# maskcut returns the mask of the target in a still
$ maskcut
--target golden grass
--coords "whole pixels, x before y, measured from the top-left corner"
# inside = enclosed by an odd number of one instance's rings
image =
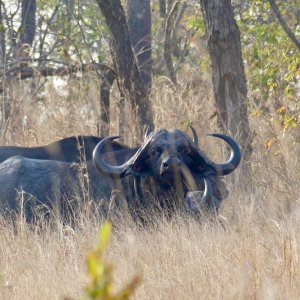
[[[229,182],[230,195],[222,204],[219,217],[213,220],[208,218],[199,223],[186,217],[178,216],[171,220],[157,220],[155,224],[141,230],[126,214],[114,222],[113,234],[107,253],[107,259],[115,265],[116,287],[122,287],[136,272],[142,275],[142,282],[133,299],[300,299],[299,254],[300,232],[299,179],[295,171],[287,173],[287,165],[278,151],[274,153],[265,149],[265,141],[273,132],[265,120],[252,118],[251,127],[256,133],[253,143],[254,149],[252,168],[253,172],[253,186],[247,189],[243,186],[234,186]],[[50,227],[46,224],[36,227],[21,223],[15,228],[6,220],[0,220],[0,299],[61,299],[65,297],[80,298],[87,279],[85,272],[85,254],[97,241],[97,233],[102,220],[83,216],[75,229],[67,228],[59,221]],[[2,135],[2,144],[28,145],[41,145],[70,134],[97,134],[98,114],[98,90],[95,78],[75,81],[63,89],[68,95],[62,95],[49,84],[49,93],[37,103],[31,96],[31,92],[25,84],[13,87],[13,113]],[[164,78],[155,82],[151,98],[155,112],[155,124],[160,127],[186,129],[186,122],[191,121],[199,134],[201,146],[212,159],[222,160],[221,142],[205,137],[206,133],[218,131],[215,120],[210,90],[207,83],[191,89],[186,78],[181,80],[178,93],[166,86]],[[126,132],[128,143],[132,143],[134,129],[128,120]],[[117,133],[115,117],[110,133]],[[112,102],[116,101],[117,93],[112,92]]]
[[[168,222],[164,219],[145,229],[141,229],[125,218],[117,223],[107,253],[107,260],[114,263],[116,270],[116,287],[122,287],[137,273],[142,276],[142,283],[137,290],[134,299],[244,299],[252,298],[267,299],[296,299],[300,297],[299,283],[300,279],[299,270],[299,212],[281,218],[270,219],[255,211],[251,205],[236,201],[234,212],[228,212],[216,220],[205,220],[200,224],[191,219],[178,217]],[[2,277],[0,288],[1,299],[61,299],[66,296],[79,298],[86,283],[84,259],[87,252],[96,242],[97,233],[100,223],[87,221],[74,231],[70,229],[57,226],[57,230],[48,228],[30,229],[27,226],[15,233],[7,223],[2,222],[0,233],[0,265]],[[233,200],[239,200],[234,194]]]

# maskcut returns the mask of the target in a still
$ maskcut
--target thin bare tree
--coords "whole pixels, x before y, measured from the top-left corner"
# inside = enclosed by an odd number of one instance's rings
[[[299,41],[293,32],[289,27],[282,16],[278,7],[274,0],[268,0],[272,9],[276,16],[279,22],[286,33],[291,40],[296,46],[298,49],[299,51],[300,49],[300,39]]]
[[[147,125],[152,130],[154,129],[152,111],[148,92],[141,78],[137,63],[133,52],[130,40],[130,36],[124,10],[119,0],[96,0],[97,3],[105,19],[106,23],[111,35],[111,41],[110,46],[117,78],[118,87],[121,94],[121,98],[123,98],[130,102],[133,110],[136,111],[137,131],[137,138],[142,141],[143,137],[143,133]]]

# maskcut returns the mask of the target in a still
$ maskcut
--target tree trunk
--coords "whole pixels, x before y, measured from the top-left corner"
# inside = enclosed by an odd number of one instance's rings
[[[5,61],[6,48],[5,37],[5,33],[4,18],[2,8],[2,4],[0,0],[0,56],[1,64],[4,65]]]
[[[208,48],[212,64],[212,77],[214,93],[218,116],[218,123],[224,132],[229,132],[229,134],[236,138],[241,147],[243,154],[243,163],[240,169],[242,172],[240,178],[243,180],[250,176],[250,167],[249,163],[252,149],[250,144],[251,140],[251,135],[249,125],[247,107],[247,86],[243,63],[241,50],[240,33],[234,17],[233,11],[230,0],[200,0],[201,5],[205,21]]]
[[[7,93],[8,91],[8,84],[7,84],[5,76],[3,76],[2,83],[1,85],[0,83],[0,90],[4,91],[2,95],[0,113],[1,111],[0,122],[0,137],[2,137],[8,116],[9,112],[9,106]],[[6,47],[5,32],[4,19],[3,4],[1,0],[0,2],[0,62],[1,68],[5,69],[6,63]]]
[[[166,15],[166,1],[164,0],[159,0],[159,5],[160,17],[164,18]]]
[[[170,79],[175,86],[177,85],[177,81],[176,74],[173,64],[172,55],[172,50],[171,43],[172,33],[174,25],[176,14],[178,10],[179,6],[179,1],[176,1],[171,9],[168,13],[165,24],[164,41],[164,58],[167,71],[169,74]]]
[[[148,125],[152,131],[154,127],[152,116],[152,112],[148,93],[140,77],[140,75],[131,46],[129,35],[129,32],[124,11],[119,0],[96,0],[105,19],[108,28],[111,34],[111,47],[113,59],[117,76],[118,87],[122,96],[129,100],[134,111],[136,111],[137,125],[137,136],[139,140],[143,140],[143,132]]]
[[[141,78],[145,86],[150,90],[152,83],[152,69],[151,46],[151,13],[150,0],[128,0],[128,26],[130,34],[130,38],[137,60]]]
[[[21,24],[21,33],[20,37],[21,45],[23,44],[27,44],[32,45],[35,35],[36,21],[35,23],[36,9],[36,0],[23,0],[22,3]]]
[[[64,2],[66,6],[67,10],[66,15],[68,24],[70,25],[71,23],[73,11],[74,5],[73,0],[64,0]]]
[[[103,136],[107,136],[109,135],[110,115],[109,110],[110,112],[110,91],[113,83],[116,77],[116,75],[114,71],[109,68],[107,68],[107,70],[103,72],[103,79],[102,83],[100,87],[100,135]]]

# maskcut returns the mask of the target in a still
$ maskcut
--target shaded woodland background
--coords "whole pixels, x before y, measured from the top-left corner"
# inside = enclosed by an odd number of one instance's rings
[[[141,140],[146,127],[156,128],[152,98],[155,92],[153,83],[159,82],[162,88],[172,88],[175,93],[182,90],[179,82],[186,78],[186,91],[206,86],[206,95],[212,93],[215,109],[212,113],[212,120],[216,117],[219,129],[234,136],[240,144],[244,152],[244,166],[250,159],[255,131],[249,125],[248,117],[267,122],[276,135],[268,137],[266,142],[271,151],[282,146],[297,157],[299,153],[299,100],[299,41],[297,37],[299,30],[299,3],[295,1],[282,2],[266,1],[213,1],[209,6],[207,1],[192,2],[168,1],[128,1],[122,5],[119,0],[109,1],[46,1],[24,0],[20,1],[2,1],[0,6],[1,94],[1,142],[7,145],[7,134],[11,126],[16,104],[14,97],[16,87],[22,87],[32,103],[24,106],[36,106],[45,104],[49,86],[53,85],[61,94],[61,99],[69,99],[72,105],[81,98],[73,94],[70,87],[72,82],[87,84],[97,79],[99,94],[91,99],[83,99],[90,107],[87,111],[96,115],[97,133],[106,137],[114,127],[124,140],[132,139],[136,142]],[[199,96],[192,104],[205,110],[209,103]],[[126,123],[135,127],[133,136],[127,136]],[[17,114],[20,123],[31,116]],[[110,94],[114,87],[118,92],[114,99]],[[190,117],[181,122],[196,123]],[[125,106],[132,112],[126,115]],[[171,110],[171,103],[163,110]]]

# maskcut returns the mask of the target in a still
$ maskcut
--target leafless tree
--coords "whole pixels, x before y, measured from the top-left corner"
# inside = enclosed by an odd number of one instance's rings
[[[21,45],[26,44],[32,45],[33,41],[35,37],[36,19],[36,0],[22,0],[21,22],[20,33],[20,39]]]
[[[228,132],[236,138],[240,145],[243,151],[242,180],[250,177],[250,168],[249,164],[251,152],[251,134],[249,126],[247,106],[247,85],[241,51],[240,32],[234,17],[233,11],[230,0],[200,0],[201,5],[205,21],[207,43],[212,65],[212,76],[214,96],[217,109],[218,123],[224,132]]]
[[[154,126],[151,106],[150,104],[148,92],[141,78],[137,63],[135,59],[130,40],[130,37],[124,10],[119,0],[96,0],[105,19],[106,23],[111,35],[111,51],[117,78],[118,87],[121,94],[121,98],[128,100],[131,104],[133,110],[136,111],[137,129],[137,136],[141,141],[143,138],[143,132],[147,125],[152,130]]]
[[[135,53],[141,78],[143,82],[147,89],[151,90],[152,80],[152,73],[151,40],[151,13],[150,0],[129,0],[127,6],[127,20],[130,35],[130,39]]]

